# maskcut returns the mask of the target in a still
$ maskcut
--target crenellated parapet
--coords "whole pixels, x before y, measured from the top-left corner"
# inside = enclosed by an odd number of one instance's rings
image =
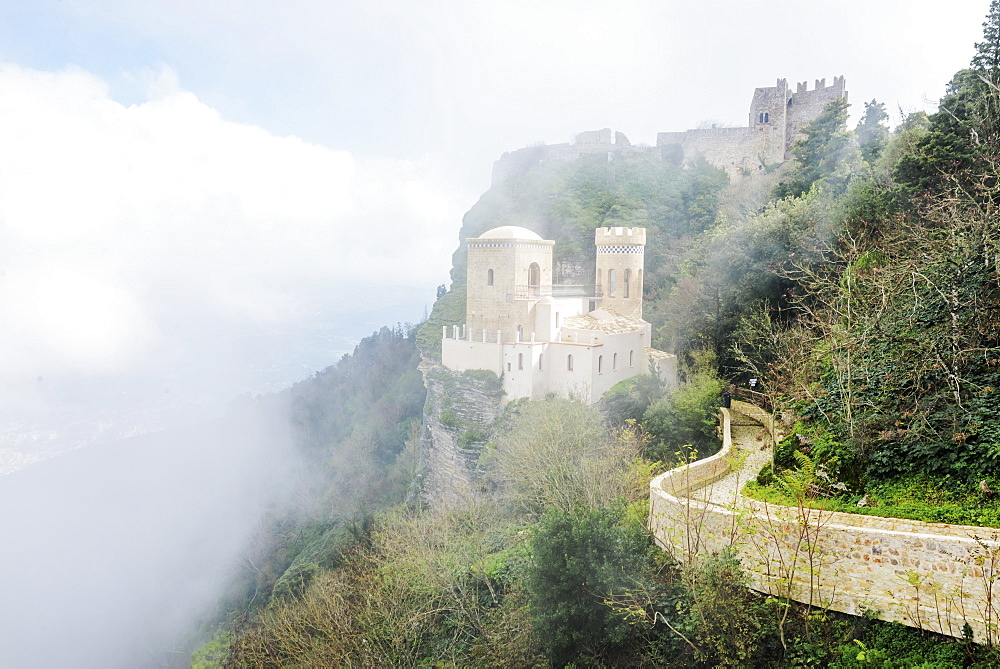
[[[602,247],[615,246],[636,246],[641,248],[636,252],[641,253],[641,249],[646,243],[646,229],[639,227],[603,227],[595,229],[595,243],[598,253],[606,252],[608,251],[602,251]]]

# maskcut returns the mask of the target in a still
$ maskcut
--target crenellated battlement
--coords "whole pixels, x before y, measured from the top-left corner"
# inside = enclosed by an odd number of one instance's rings
[[[831,88],[844,90],[846,83],[845,76],[835,76]],[[798,94],[810,92],[808,85],[808,81],[804,81],[796,83],[796,89],[795,93]],[[821,91],[827,88],[826,79],[824,78],[815,80],[814,88],[812,92]]]
[[[646,232],[645,228],[613,227],[603,227],[595,229],[595,245],[599,247],[604,246],[644,246],[646,241]]]

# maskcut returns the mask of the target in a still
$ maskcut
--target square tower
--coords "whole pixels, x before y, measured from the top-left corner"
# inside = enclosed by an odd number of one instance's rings
[[[646,237],[645,228],[609,227],[611,228],[597,228],[595,232],[596,258],[596,283],[601,289],[601,307],[633,319],[642,319],[644,248]]]

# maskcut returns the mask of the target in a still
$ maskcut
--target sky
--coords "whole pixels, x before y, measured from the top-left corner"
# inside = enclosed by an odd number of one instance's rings
[[[882,100],[893,113],[932,109],[952,74],[970,62],[989,0],[958,0],[947,5],[923,0],[773,0],[765,5],[733,0],[413,1],[231,0],[5,0],[0,12],[0,448],[89,438],[67,428],[124,401],[135,416],[154,405],[158,414],[100,436],[118,436],[163,424],[163,411],[241,392],[274,389],[325,367],[382,324],[417,321],[446,277],[463,214],[489,186],[492,163],[502,152],[533,144],[567,142],[578,131],[610,126],[637,143],[655,143],[656,131],[681,130],[709,122],[744,125],[754,87],[845,75],[856,118],[865,100]],[[63,427],[47,429],[58,414]]]

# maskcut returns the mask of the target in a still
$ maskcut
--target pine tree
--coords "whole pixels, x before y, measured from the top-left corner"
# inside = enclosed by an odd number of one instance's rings
[[[971,66],[989,79],[992,83],[997,83],[997,76],[1000,71],[1000,0],[992,0],[990,9],[984,24],[983,42],[976,43],[976,54],[972,60]]]
[[[799,196],[808,191],[813,185],[820,181],[836,190],[846,185],[840,168],[847,157],[847,149],[849,145],[849,136],[846,130],[849,104],[845,98],[838,98],[827,103],[820,115],[802,130],[803,138],[799,140],[791,147],[791,151],[797,162],[796,168],[789,180],[781,182],[775,189],[775,193],[778,197]]]
[[[889,117],[885,110],[885,103],[880,103],[873,99],[870,103],[866,101],[864,115],[857,125],[855,132],[864,159],[871,164],[878,158],[889,139],[889,131],[885,123]]]

